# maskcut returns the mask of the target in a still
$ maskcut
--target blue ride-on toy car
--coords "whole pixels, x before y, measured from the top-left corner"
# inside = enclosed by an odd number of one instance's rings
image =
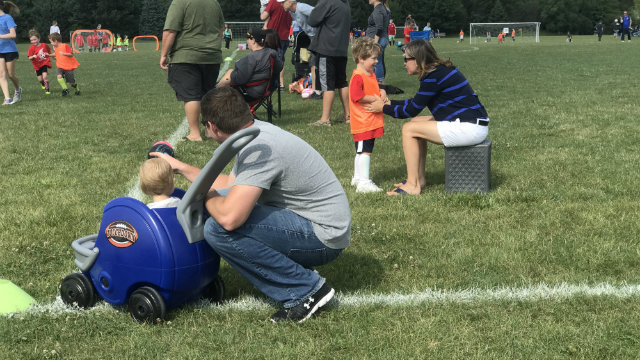
[[[181,198],[178,208],[151,209],[136,199],[125,197],[116,198],[105,206],[99,232],[76,240],[72,244],[75,254],[75,263],[80,269],[81,273],[72,273],[62,280],[60,290],[62,300],[67,304],[90,309],[100,297],[112,305],[127,305],[131,316],[138,322],[152,322],[165,319],[166,311],[201,297],[205,297],[217,303],[223,299],[225,290],[223,281],[218,275],[220,257],[204,241],[204,199],[215,179],[238,151],[257,136],[259,132],[258,127],[250,127],[234,134],[220,145],[187,191],[176,189],[173,195]]]

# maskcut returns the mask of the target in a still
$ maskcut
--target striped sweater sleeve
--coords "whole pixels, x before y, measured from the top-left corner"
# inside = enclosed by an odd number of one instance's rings
[[[401,119],[416,117],[427,105],[433,96],[436,94],[438,86],[436,79],[426,77],[420,81],[420,87],[418,91],[412,99],[398,100],[391,100],[391,104],[383,107],[384,114]]]

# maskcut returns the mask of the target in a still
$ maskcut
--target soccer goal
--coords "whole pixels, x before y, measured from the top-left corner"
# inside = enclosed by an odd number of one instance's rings
[[[252,28],[262,28],[265,22],[226,22],[230,29],[232,33],[232,43],[236,44],[242,44],[246,43],[247,35],[248,30]],[[223,44],[224,47],[224,41]]]
[[[506,22],[504,23],[470,23],[469,36],[470,44],[489,43],[498,43],[498,36],[501,32],[504,36],[504,41],[512,42],[512,34],[515,29],[515,41],[520,42],[533,42],[537,43],[541,40],[539,38],[540,22]]]

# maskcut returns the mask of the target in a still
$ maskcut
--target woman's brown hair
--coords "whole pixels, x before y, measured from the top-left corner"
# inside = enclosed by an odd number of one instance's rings
[[[412,41],[405,46],[405,56],[415,58],[420,78],[424,77],[428,73],[434,71],[436,66],[441,65],[451,68],[455,67],[450,60],[445,60],[439,57],[431,44],[424,39],[417,39]]]

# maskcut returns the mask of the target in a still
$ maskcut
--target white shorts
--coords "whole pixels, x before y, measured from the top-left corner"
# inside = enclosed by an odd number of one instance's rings
[[[453,147],[468,146],[478,144],[485,140],[488,134],[488,126],[477,125],[473,123],[461,122],[457,119],[454,121],[437,121],[437,126],[438,132],[443,142],[444,146],[449,147]]]

